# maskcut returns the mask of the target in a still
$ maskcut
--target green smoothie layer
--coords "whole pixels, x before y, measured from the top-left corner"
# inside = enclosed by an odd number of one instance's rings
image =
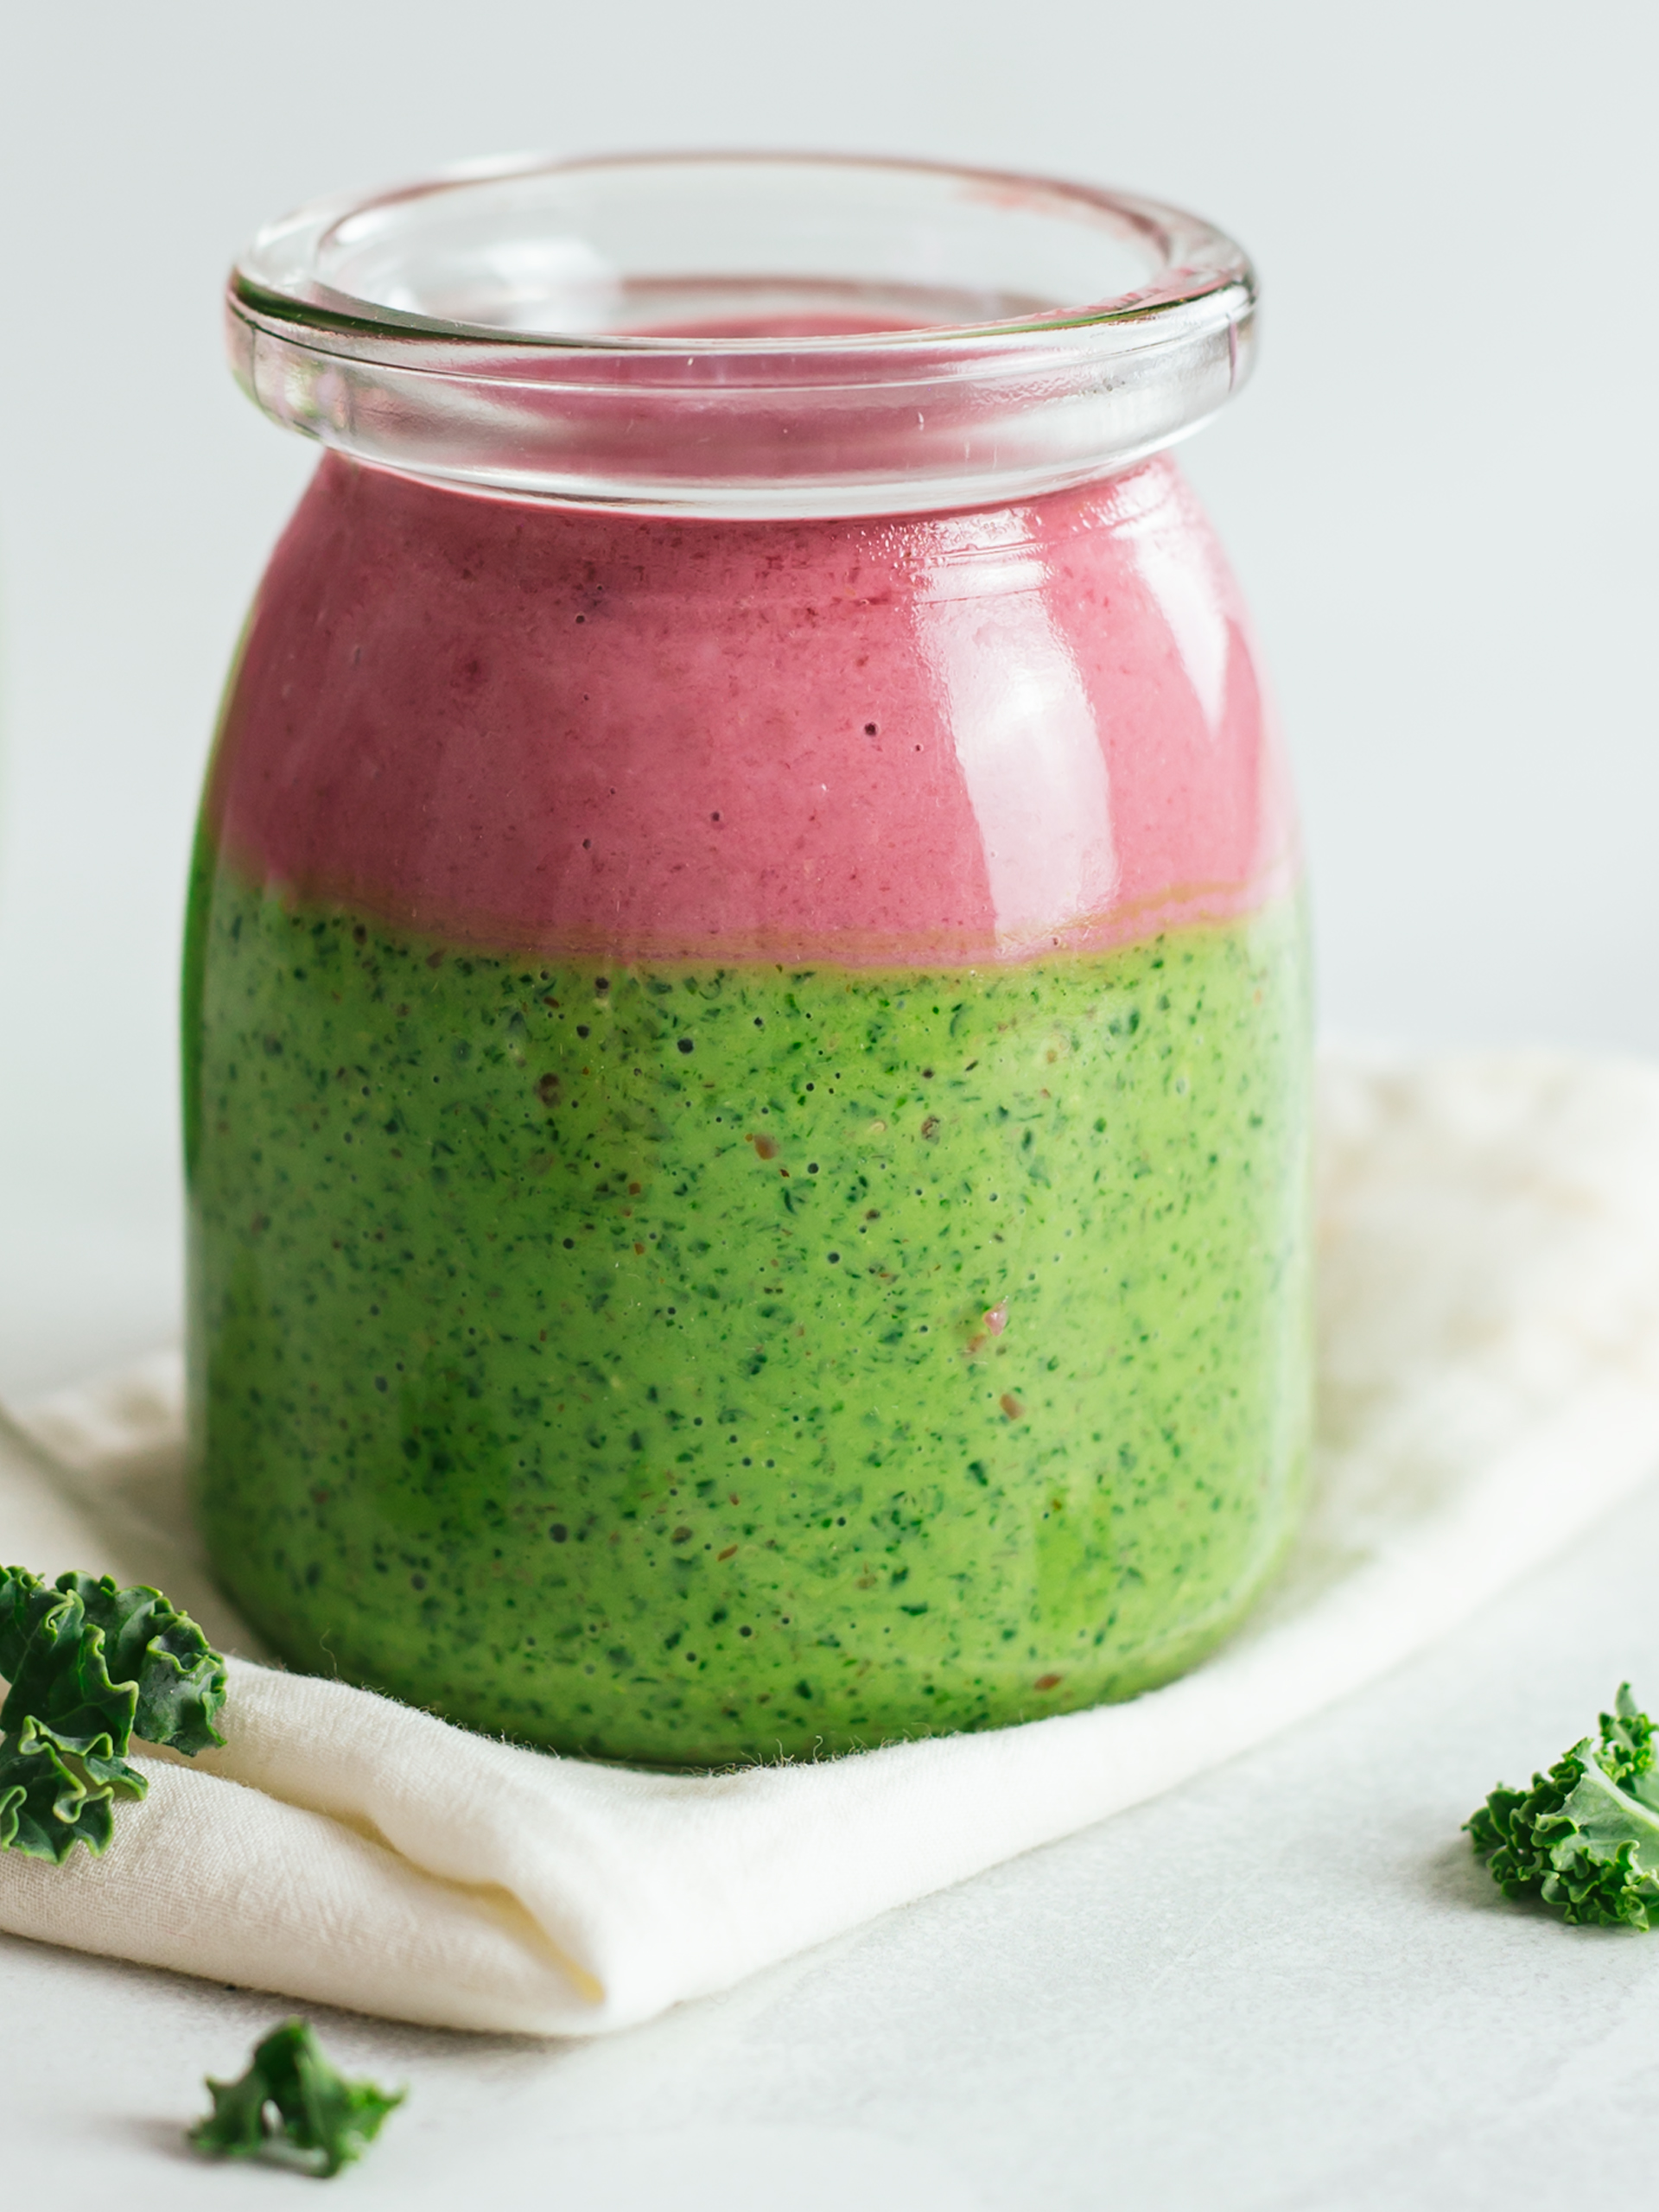
[[[220,1577],[251,1619],[293,1663],[378,1686],[467,1724],[568,1750],[670,1764],[709,1764],[1001,1723],[1129,1694],[1187,1666],[1236,1621],[1274,1560],[1294,1511],[1308,1420],[1307,1005],[1300,917],[1292,906],[1097,954],[972,970],[536,964],[447,950],[337,910],[287,904],[222,870],[198,893],[192,973],[208,978],[188,1024],[200,1510]]]

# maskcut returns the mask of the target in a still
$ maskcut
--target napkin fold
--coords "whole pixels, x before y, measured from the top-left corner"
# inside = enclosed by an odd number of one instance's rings
[[[164,1752],[140,1758],[150,1794],[120,1810],[110,1852],[55,1866],[0,1853],[0,1928],[16,1934],[417,2023],[548,2036],[630,2026],[915,1898],[1169,1789],[1370,1681],[1455,1624],[1659,1469],[1659,1070],[1542,1056],[1388,1059],[1337,1054],[1322,1069],[1319,1180],[1320,1421],[1309,1516],[1292,1559],[1247,1628],[1192,1675],[1130,1702],[1007,1729],[714,1777],[646,1774],[536,1753],[463,1731],[365,1691],[270,1669],[208,1579],[183,1499],[178,1363],[168,1357],[41,1406],[0,1429],[0,1558],[54,1574],[70,1564],[159,1584],[232,1653],[226,1747],[188,1763]]]

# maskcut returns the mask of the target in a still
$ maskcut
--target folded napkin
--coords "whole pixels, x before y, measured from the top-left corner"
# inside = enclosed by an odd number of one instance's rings
[[[1398,1663],[1540,1560],[1659,1468],[1659,1070],[1539,1057],[1387,1060],[1328,1059],[1320,1105],[1321,1423],[1310,1516],[1289,1567],[1243,1632],[1185,1680],[1128,1703],[995,1732],[715,1777],[644,1774],[535,1753],[467,1732],[368,1693],[234,1660],[224,1749],[194,1761],[143,1757],[149,1797],[118,1809],[115,1843],[101,1860],[78,1851],[66,1868],[0,1853],[0,1927],[14,1933],[419,2023],[555,2035],[620,2029],[1165,1789],[1260,1741]],[[0,1558],[54,1573],[72,1564],[159,1584],[230,1651],[257,1649],[206,1578],[182,1501],[177,1363],[161,1359],[113,1382],[55,1399],[0,1436]]]

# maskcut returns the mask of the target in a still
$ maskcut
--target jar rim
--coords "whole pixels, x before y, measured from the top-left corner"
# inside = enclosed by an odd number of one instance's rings
[[[1257,282],[1243,249],[1203,219],[1143,196],[1057,179],[923,162],[840,155],[699,152],[467,162],[401,188],[315,202],[261,231],[232,270],[226,302],[232,364],[251,397],[276,420],[366,461],[474,490],[669,512],[745,515],[879,514],[999,502],[1118,472],[1199,426],[1243,380],[1250,364]]]

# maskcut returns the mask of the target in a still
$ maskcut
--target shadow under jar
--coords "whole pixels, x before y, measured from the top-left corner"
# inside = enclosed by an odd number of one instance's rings
[[[1241,1618],[1294,1524],[1309,1426],[1309,1009],[1294,816],[1236,589],[1196,500],[1161,448],[1216,410],[1247,365],[1254,285],[1243,255],[1201,222],[1147,202],[1037,180],[870,161],[702,157],[465,169],[404,192],[308,210],[261,235],[232,279],[229,321],[238,373],[264,410],[328,448],[260,588],[232,681],[207,786],[191,899],[185,990],[193,1448],[199,1516],[224,1586],[283,1656],[530,1743],[643,1762],[697,1765],[1002,1724],[1132,1694],[1188,1667]]]

